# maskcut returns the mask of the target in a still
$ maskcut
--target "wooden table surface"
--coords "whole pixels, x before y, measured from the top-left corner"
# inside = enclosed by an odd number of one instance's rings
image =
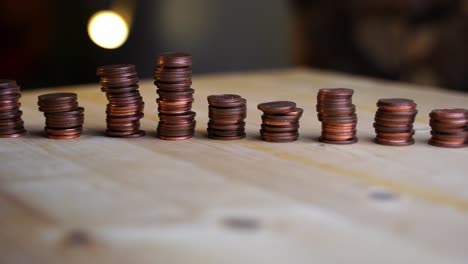
[[[0,139],[0,263],[313,263],[468,263],[468,149],[450,149],[433,147],[426,143],[429,136],[428,115],[431,109],[442,107],[468,107],[468,95],[429,87],[421,87],[302,69],[254,73],[194,76],[195,99],[194,109],[197,113],[196,136],[191,140],[175,142],[160,140],[154,137],[157,119],[155,88],[150,80],[141,82],[141,88],[146,104],[145,118],[141,121],[148,136],[137,139],[119,139],[104,137],[106,100],[98,84],[65,87],[24,92],[21,99],[24,120],[29,134],[21,139]],[[323,87],[347,87],[355,89],[354,99],[359,117],[358,131],[359,143],[352,145],[326,145],[316,141],[321,129],[315,111],[317,90]],[[401,97],[414,99],[418,105],[419,113],[415,124],[416,144],[408,147],[388,147],[373,143],[373,118],[378,98]],[[41,135],[45,120],[37,108],[37,95],[54,91],[77,92],[80,104],[85,107],[85,131],[80,139],[68,141],[48,140]],[[206,139],[207,108],[206,95],[237,92],[248,100],[247,139],[229,142]],[[306,111],[301,119],[300,140],[292,143],[270,143],[259,141],[260,111],[255,107],[260,101],[293,100]]]

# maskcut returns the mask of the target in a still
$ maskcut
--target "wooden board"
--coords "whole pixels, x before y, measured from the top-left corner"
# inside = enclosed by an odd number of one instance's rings
[[[468,107],[468,95],[432,88],[385,82],[311,70],[292,70],[239,74],[198,76],[194,78],[196,119],[198,123],[196,137],[187,141],[173,142],[163,141],[154,137],[157,119],[155,88],[150,80],[140,83],[146,104],[146,115],[142,125],[149,135],[139,139],[120,139],[104,137],[106,98],[97,84],[25,92],[21,98],[28,137],[0,140],[0,263],[310,263],[468,263],[468,150],[436,148],[426,143],[429,136],[428,114],[431,109],[441,107]],[[358,144],[342,146],[321,144],[316,140],[321,130],[315,111],[317,90],[323,87],[347,87],[355,89],[354,101],[357,106],[359,118]],[[416,122],[416,144],[409,147],[386,147],[371,142],[374,135],[372,125],[376,100],[387,97],[402,97],[414,99],[418,105],[419,112]],[[69,141],[55,141],[42,137],[44,118],[37,108],[37,95],[54,91],[77,92],[86,115],[84,135],[80,139]],[[238,141],[225,142],[206,139],[207,108],[206,95],[237,92],[248,100],[247,139]],[[280,100],[292,100],[305,110],[301,123],[301,137],[297,142],[284,144],[261,142],[258,137],[261,113],[255,108],[258,102]]]

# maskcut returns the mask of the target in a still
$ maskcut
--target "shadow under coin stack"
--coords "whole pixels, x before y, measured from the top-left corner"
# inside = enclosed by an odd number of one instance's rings
[[[191,88],[192,62],[192,58],[190,54],[172,52],[158,55],[154,72],[155,85],[157,86],[157,93],[160,97],[155,101],[158,103],[159,121],[157,129],[157,137],[164,140],[185,140],[193,137],[196,124],[195,117],[196,113],[191,110],[192,108],[194,89]]]
[[[416,104],[413,100],[400,98],[392,98],[388,99],[382,99],[378,100],[377,105],[378,109],[375,115],[375,123],[373,124],[376,134],[375,142],[382,145],[397,146],[405,146],[414,144],[413,136],[415,132],[413,129],[413,124],[417,113]]]
[[[144,102],[142,97],[139,92],[139,81],[135,66],[130,64],[124,64],[120,65],[110,65],[102,66],[97,68],[97,75],[100,76],[101,91],[105,92],[108,102],[106,109],[107,118],[106,119],[107,126],[106,135],[111,137],[134,138],[140,137],[145,135],[145,131],[140,129],[140,120],[144,115]]]
[[[468,109],[435,109],[429,114],[430,118],[431,133],[432,137],[429,141],[429,144],[440,147],[455,148],[468,147]]]
[[[333,144],[352,144],[357,142],[358,138],[356,137],[357,127],[357,121],[356,108],[352,101],[352,97],[354,92],[352,89],[342,88],[324,88],[319,90],[317,97],[317,104],[316,109],[318,113],[318,120],[322,122],[322,132],[319,140],[324,143]]]
[[[283,101],[276,101],[274,102],[270,102],[258,104],[257,108],[263,112],[262,119],[262,123],[260,132],[262,140],[270,142],[289,142],[296,141],[299,136],[299,121],[303,113],[303,109],[297,108],[295,102]]]
[[[0,80],[0,138],[14,138],[22,136],[26,134],[26,131],[24,127],[24,123],[21,117],[23,112],[20,109],[21,103],[20,105],[19,99],[21,96],[20,89],[15,80]]]
[[[77,99],[77,94],[73,93],[51,93],[38,96],[38,103],[40,111],[44,112],[46,126],[44,129],[46,136],[51,139],[61,139],[59,140],[74,139],[80,137],[82,131],[84,119],[84,107],[79,107]]]
[[[207,131],[209,138],[220,140],[233,140],[245,138],[245,121],[247,108],[246,107],[246,99],[245,99],[238,95],[230,94],[222,94],[220,95],[211,95],[207,97],[209,108],[209,119]]]

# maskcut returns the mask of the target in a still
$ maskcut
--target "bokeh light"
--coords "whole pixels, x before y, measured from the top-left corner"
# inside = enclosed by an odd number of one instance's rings
[[[117,13],[113,11],[108,10],[104,10],[96,13],[90,19],[88,25],[88,34],[91,40],[97,45],[103,48],[110,49],[116,49],[124,44],[128,37],[129,31],[129,27],[126,21]]]

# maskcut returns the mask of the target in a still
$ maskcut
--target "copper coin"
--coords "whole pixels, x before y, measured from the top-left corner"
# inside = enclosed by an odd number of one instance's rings
[[[63,129],[58,129],[46,127],[44,128],[45,132],[57,135],[75,134],[83,132],[82,131],[83,126],[80,126],[71,128]]]
[[[464,144],[458,143],[452,143],[438,140],[434,139],[430,138],[432,139],[429,139],[428,143],[431,145],[439,147],[452,148],[461,148],[468,147],[468,142],[462,143]]]
[[[8,134],[0,134],[0,138],[16,138],[24,136],[27,133],[25,129],[22,130],[14,132],[16,133]]]
[[[113,65],[109,65],[101,66],[97,68],[96,73],[98,76],[105,75],[119,74],[136,71],[135,65],[131,64],[115,64]]]
[[[323,88],[319,89],[319,94],[323,95],[338,96],[352,96],[354,92],[354,90],[353,89],[345,88]]]
[[[190,54],[179,52],[166,52],[168,53],[163,53],[158,55],[156,60],[156,64],[159,65],[166,67],[190,67],[192,64],[192,57]]]
[[[216,129],[221,130],[237,130],[244,129],[245,125],[245,122],[242,121],[237,123],[231,124],[223,124],[215,123],[214,121],[210,120],[207,124],[208,128]]]
[[[169,140],[174,141],[185,140],[189,139],[193,137],[193,135],[177,137],[169,137],[161,135],[157,135],[158,138],[164,140]]]
[[[444,120],[445,119],[464,119],[468,118],[468,109],[455,108],[451,109],[433,109],[429,115],[431,118]]]
[[[82,134],[66,135],[55,135],[47,134],[46,137],[50,139],[59,140],[69,140],[79,138],[81,135]]]
[[[326,139],[322,137],[320,137],[319,140],[321,142],[329,144],[337,144],[342,145],[349,144],[353,144],[357,142],[358,142],[358,138],[354,138],[349,140],[343,140],[339,141]]]
[[[456,134],[468,132],[468,128],[464,127],[459,127],[461,128],[438,128],[435,130],[433,129],[432,131],[440,133],[451,134]]]
[[[297,140],[299,136],[280,137],[269,137],[261,136],[262,140],[267,142],[280,143],[285,143],[292,142]]]
[[[413,100],[401,98],[390,98],[386,99],[379,99],[377,103],[377,105],[380,109],[392,111],[393,110],[397,111],[401,110],[403,111],[407,111],[415,109],[417,105],[416,104]]]
[[[373,125],[376,130],[376,132],[393,133],[400,133],[409,132],[413,129],[413,125],[404,126],[396,127],[392,127],[384,126],[374,123],[374,125]]]
[[[286,101],[273,101],[275,102],[270,102],[258,104],[257,107],[260,110],[266,113],[273,114],[278,114],[291,112],[296,110],[296,105],[294,102]]]
[[[374,141],[378,144],[390,146],[406,146],[411,145],[415,143],[415,140],[412,138],[405,139],[401,140],[396,140],[384,139],[376,137]]]
[[[262,130],[268,132],[280,132],[278,133],[285,132],[297,132],[299,128],[299,124],[290,126],[274,126],[263,124],[262,123],[261,128]]]
[[[0,88],[16,87],[17,86],[17,82],[15,80],[1,79],[0,80]]]
[[[244,139],[246,136],[245,132],[244,134],[237,136],[220,136],[212,135],[208,134],[208,138],[216,140],[237,140]]]
[[[53,103],[57,102],[66,101],[66,102],[73,101],[73,102],[77,100],[77,94],[75,93],[48,93],[50,94],[46,94],[40,95],[38,97],[38,101],[41,102]]]
[[[467,126],[467,122],[465,120],[461,120],[461,122],[458,121],[453,123],[436,121],[430,120],[429,125],[430,125],[432,129],[437,130],[440,128],[464,128]]]

